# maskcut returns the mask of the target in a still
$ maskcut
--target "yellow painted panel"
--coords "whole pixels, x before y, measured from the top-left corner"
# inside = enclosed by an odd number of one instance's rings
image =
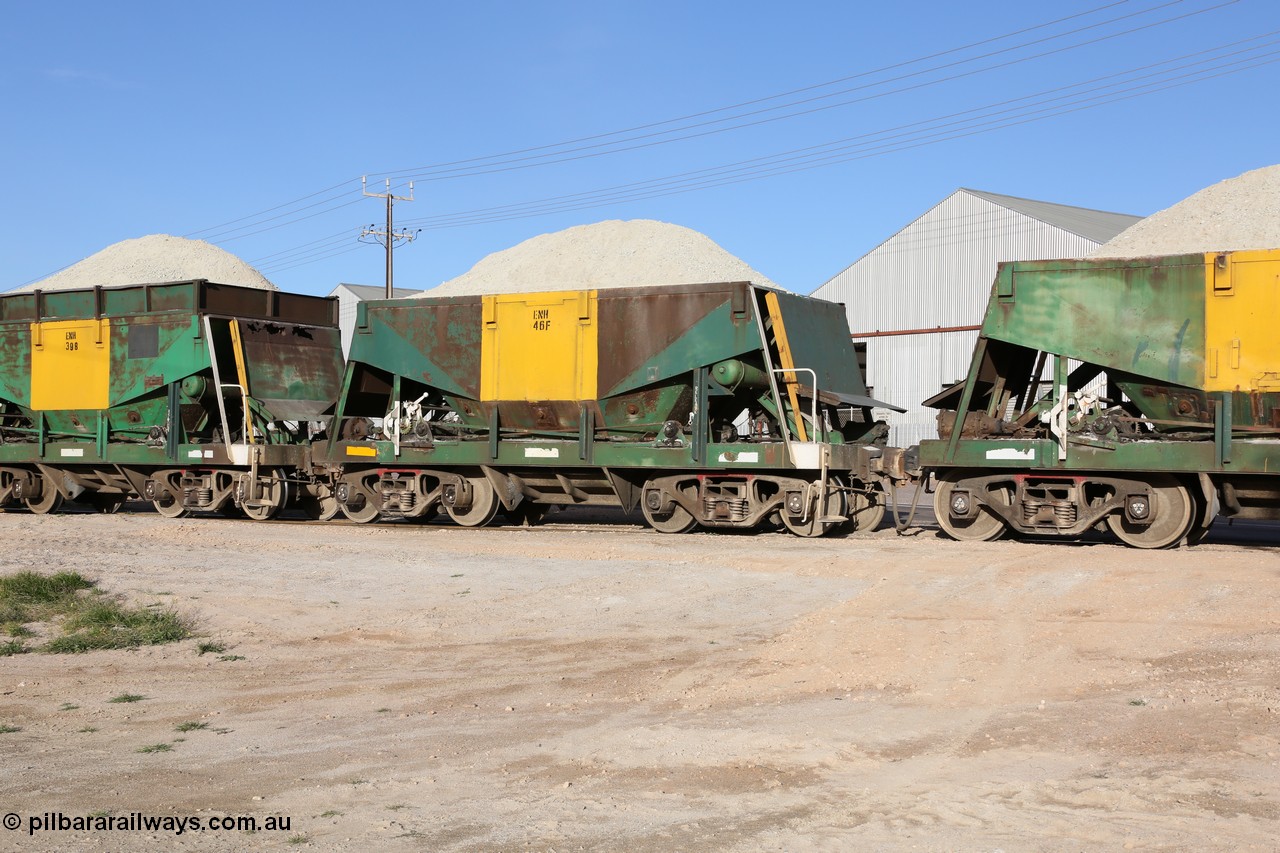
[[[1206,374],[1206,391],[1274,390],[1280,382],[1280,337],[1276,333],[1277,319],[1280,315],[1280,250],[1265,250],[1206,255],[1206,355],[1210,360]]]
[[[32,323],[31,404],[33,409],[47,411],[75,409],[106,409],[109,405],[110,383],[110,323],[108,319],[85,319]]]
[[[594,400],[597,394],[598,352],[597,291],[574,291],[484,296],[481,365],[481,400],[486,401],[525,401]]]
[[[357,446],[352,446],[348,445],[346,449],[346,455],[351,456],[372,457],[376,457],[377,451],[375,447]]]

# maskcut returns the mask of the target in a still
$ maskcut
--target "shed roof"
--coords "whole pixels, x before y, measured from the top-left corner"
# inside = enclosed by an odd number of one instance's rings
[[[1134,215],[1116,213],[1015,197],[966,188],[962,191],[1063,230],[1103,244],[1144,217]]]
[[[362,301],[381,299],[385,298],[385,286],[375,286],[340,283],[330,295],[336,294],[339,289],[344,289],[357,297]],[[423,291],[418,289],[393,287],[393,298],[408,298]]]

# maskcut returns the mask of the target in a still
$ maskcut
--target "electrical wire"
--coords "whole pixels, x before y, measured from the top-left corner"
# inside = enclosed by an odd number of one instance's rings
[[[683,117],[560,143],[435,166],[419,167],[415,169],[373,173],[374,175],[420,180],[466,177],[540,165],[549,165],[681,141],[787,119],[922,88],[1028,61],[1062,51],[1075,49],[1233,5],[1240,0],[1223,0],[1215,5],[1062,48],[973,71],[941,78],[884,93],[766,119],[642,144],[625,145],[656,134],[635,137],[633,132],[686,121],[758,104],[901,68],[1001,41],[1126,4],[1131,0],[1121,0],[1082,12],[959,47],[795,90]],[[971,57],[943,64],[858,87],[799,101],[793,101],[751,113],[740,113],[710,122],[682,126],[656,135],[665,135],[716,123],[734,120],[877,86],[883,86],[891,83],[1055,40],[1184,3],[1189,0],[1167,0],[1160,4],[1082,27]],[[292,210],[267,218],[257,214],[187,235],[191,236],[202,235],[207,240],[229,242],[300,221],[297,217],[270,227],[266,224],[295,215]],[[576,143],[627,134],[632,135],[608,144],[609,150],[582,154],[578,156],[564,156],[598,147],[566,148]],[[332,195],[299,209],[304,210],[323,205],[327,205],[320,213],[327,213],[344,206],[340,201],[346,194]],[[354,179],[350,179],[298,200],[303,201],[349,186]],[[483,168],[477,167],[467,171],[440,171],[462,163],[485,163]],[[528,158],[516,156],[539,150],[552,151],[537,157],[538,163],[521,163]],[[298,202],[291,202],[262,212],[269,213],[295,206]],[[228,230],[227,226],[243,223],[237,227]]]

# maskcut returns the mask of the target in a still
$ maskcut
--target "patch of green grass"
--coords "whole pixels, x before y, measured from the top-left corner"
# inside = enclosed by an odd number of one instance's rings
[[[297,845],[306,843],[310,840],[308,835],[301,834],[292,835],[288,840],[288,844]]]
[[[198,644],[196,648],[198,656],[202,656],[208,653],[222,653],[226,651],[226,644],[215,641],[206,641]]]
[[[209,724],[208,722],[198,721],[188,721],[178,724],[175,728],[176,731],[181,732],[186,732],[196,730],[202,730],[208,728]]]
[[[6,734],[20,732],[22,727],[11,726],[6,724],[0,724],[0,734]]]
[[[126,605],[117,597],[103,594],[92,581],[75,572],[62,572],[50,575],[25,571],[0,577],[0,623],[8,635],[16,638],[36,635],[25,623],[51,623],[55,630],[42,633],[57,635],[43,645],[28,648],[17,642],[0,643],[0,656],[36,650],[57,653],[75,653],[98,649],[130,648],[178,641],[191,635],[187,623],[174,610],[154,607],[133,608]]]
[[[17,655],[25,653],[29,651],[22,641],[16,639],[3,642],[0,642],[0,657]]]
[[[70,703],[64,703],[59,707],[58,711],[66,711],[77,710],[80,706],[76,704]]]
[[[0,577],[0,602],[7,604],[26,604],[30,605],[54,603],[73,595],[78,591],[92,588],[94,584],[76,572],[62,572],[52,575],[42,575],[33,571],[23,571],[16,574]]]
[[[145,700],[147,697],[140,694],[124,693],[108,700],[109,703],[133,703]]]
[[[219,661],[228,662],[244,660],[247,659],[242,655],[229,654],[227,655],[221,655],[218,659]]]
[[[89,726],[85,726],[78,730],[78,733],[91,733],[99,731],[96,727]]]
[[[186,638],[190,632],[184,620],[173,610],[131,609],[117,601],[103,600],[89,603],[66,619],[63,625],[64,635],[53,639],[44,647],[45,651],[56,653],[75,653],[98,649],[118,649],[175,642]]]
[[[1134,706],[1145,706],[1147,703],[1145,699],[1134,699],[1129,701],[1129,705]]]
[[[148,753],[167,752],[172,750],[173,748],[172,744],[166,743],[159,743],[141,747],[136,750],[139,753]]]
[[[334,810],[328,810],[317,816],[320,818],[326,818],[339,816],[343,815],[343,812]]]

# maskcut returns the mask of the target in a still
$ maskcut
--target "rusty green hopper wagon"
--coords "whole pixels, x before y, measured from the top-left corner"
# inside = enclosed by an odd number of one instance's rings
[[[334,490],[347,517],[368,522],[381,516],[428,518],[442,508],[462,526],[486,525],[500,512],[527,522],[555,505],[639,506],[648,522],[662,532],[682,532],[696,526],[750,528],[775,519],[800,535],[819,536],[839,525],[874,526],[882,514],[881,489],[900,456],[884,448],[885,428],[871,416],[878,403],[868,397],[842,306],[739,282],[732,283],[377,301],[360,304],[338,416],[326,462],[342,468]]]
[[[1199,539],[1218,514],[1246,518],[1280,518],[1280,340],[1274,330],[1280,304],[1280,251],[1248,251],[1149,258],[1014,262],[1000,266],[967,380],[925,403],[939,409],[940,440],[922,442],[919,462],[937,475],[935,507],[942,530],[958,539],[992,539],[1006,532],[1071,538],[1102,526],[1133,547],[1159,548]]]
[[[151,500],[164,515],[238,508],[254,518],[271,517],[293,495],[318,513],[322,495],[310,470],[309,424],[329,418],[341,386],[343,372],[335,300],[197,281],[0,295],[0,506],[24,505],[36,512],[53,512],[65,499],[76,499],[111,512],[131,496]]]

